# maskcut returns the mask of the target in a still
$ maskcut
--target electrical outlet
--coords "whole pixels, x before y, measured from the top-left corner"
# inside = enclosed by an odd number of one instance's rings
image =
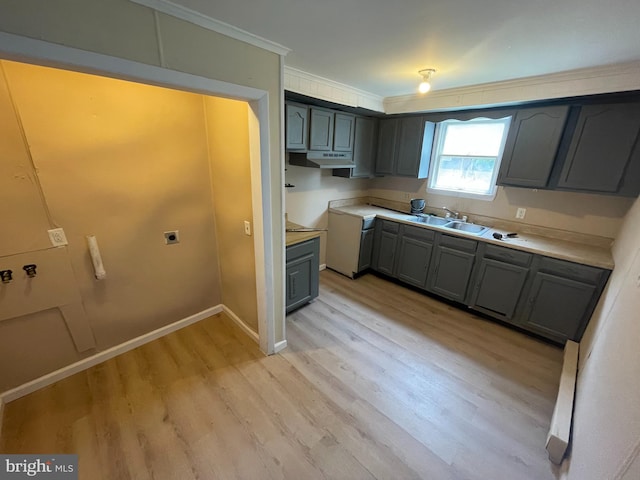
[[[408,201],[411,200],[412,196],[413,195],[409,192],[404,192],[403,195],[403,199]]]
[[[244,232],[247,236],[251,236],[251,223],[248,221],[244,221]]]
[[[526,209],[524,208],[518,208],[516,214],[516,219],[524,219],[526,214]]]
[[[62,246],[69,245],[63,228],[56,228],[48,230],[48,234],[51,242],[53,246]]]
[[[168,231],[164,232],[165,244],[169,245],[171,244],[175,244],[179,243],[179,232],[180,231],[177,230],[173,231]]]

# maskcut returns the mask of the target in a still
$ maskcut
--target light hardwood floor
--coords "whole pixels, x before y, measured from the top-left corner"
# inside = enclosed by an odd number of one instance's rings
[[[222,314],[195,324],[6,405],[0,452],[9,453],[79,453],[81,479],[397,479],[545,480],[557,476],[543,446],[555,401],[562,358],[562,350],[369,274],[353,281],[331,271],[321,273],[320,298],[287,317],[288,349],[271,357],[263,357],[255,343]]]

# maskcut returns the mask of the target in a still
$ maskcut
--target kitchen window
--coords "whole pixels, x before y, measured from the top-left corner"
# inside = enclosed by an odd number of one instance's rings
[[[499,119],[480,118],[467,121],[449,120],[441,122],[437,125],[428,182],[427,191],[431,193],[488,200],[494,200],[496,192],[496,182],[511,117]]]

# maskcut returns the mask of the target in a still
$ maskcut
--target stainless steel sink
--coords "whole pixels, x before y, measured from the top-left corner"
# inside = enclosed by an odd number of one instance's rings
[[[443,226],[446,228],[452,229],[460,231],[477,235],[481,235],[486,232],[490,228],[485,226],[458,221],[451,221]]]
[[[440,217],[428,215],[420,215],[415,217],[414,221],[428,225],[439,226],[445,226],[446,224],[451,222],[451,220]]]

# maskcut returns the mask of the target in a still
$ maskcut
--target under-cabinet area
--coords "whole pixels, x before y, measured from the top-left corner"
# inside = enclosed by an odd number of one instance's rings
[[[421,217],[370,205],[331,207],[327,262],[327,266],[352,278],[370,271],[411,286],[553,341],[563,343],[567,340],[580,340],[612,270],[613,264],[608,248],[594,245],[581,245],[571,241],[525,233],[504,240],[494,238],[497,229],[490,228],[479,235],[441,226],[428,225],[420,221]]]

